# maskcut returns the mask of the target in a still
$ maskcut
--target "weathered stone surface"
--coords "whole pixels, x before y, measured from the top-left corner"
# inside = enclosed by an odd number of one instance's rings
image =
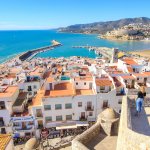
[[[105,110],[104,114],[100,115],[99,116],[97,122],[90,128],[80,135],[77,136],[72,142],[72,150],[88,150],[87,145],[90,141],[99,136],[100,136],[100,132],[102,132],[102,129],[105,133],[105,134],[110,136],[112,132],[112,130],[116,130],[116,131],[114,131],[115,133],[118,129],[115,128],[118,127],[118,123],[119,119],[117,118],[116,117],[116,116],[112,109],[109,108],[108,110]],[[107,117],[108,113],[109,112],[113,114],[109,114],[111,115]],[[114,128],[112,128],[112,126],[114,123]],[[104,122],[102,121],[103,119],[104,121]]]
[[[143,134],[140,134],[132,130],[131,114],[130,105],[130,101],[126,96],[123,98],[122,105],[122,111],[120,121],[119,132],[117,144],[117,150],[146,150],[150,148],[150,136],[147,136]]]

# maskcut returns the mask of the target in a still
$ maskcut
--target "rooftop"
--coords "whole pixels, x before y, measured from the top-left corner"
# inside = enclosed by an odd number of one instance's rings
[[[132,59],[130,58],[126,58],[123,60],[126,64],[131,65],[137,65],[139,64]]]
[[[10,141],[11,139],[11,135],[9,134],[0,134],[0,150],[5,150],[5,149]]]
[[[112,81],[110,80],[108,79],[110,78],[98,78],[100,79],[96,79],[96,85],[99,86],[111,86],[112,85]]]
[[[12,97],[14,93],[18,90],[18,87],[16,86],[9,86],[7,87],[2,87],[2,91],[0,93],[0,98],[7,97]]]
[[[149,76],[150,76],[150,72],[145,72],[142,74],[145,74]]]
[[[75,77],[75,81],[93,81],[93,80],[92,76],[83,76],[79,77]]]
[[[66,83],[61,83],[57,84],[54,86],[54,90],[49,91],[51,90],[49,90],[45,91],[45,92],[44,96],[47,97],[56,97],[67,96],[71,96],[75,95],[75,91],[73,87],[73,84],[69,82],[64,82]]]
[[[146,77],[149,76],[143,73],[134,73],[133,75],[136,77]]]
[[[23,92],[19,93],[18,97],[13,105],[14,106],[18,106],[22,105],[26,98],[27,98],[27,94],[29,93],[26,92]]]
[[[37,94],[33,99],[32,101],[32,105],[30,106],[40,106],[42,101],[42,97],[43,97],[45,91],[43,90],[39,90]]]
[[[94,94],[93,90],[89,89],[85,90],[87,89],[77,89],[76,91],[76,95],[93,95]]]
[[[121,78],[126,79],[136,79],[134,77],[129,75],[124,75],[126,76],[121,76]]]

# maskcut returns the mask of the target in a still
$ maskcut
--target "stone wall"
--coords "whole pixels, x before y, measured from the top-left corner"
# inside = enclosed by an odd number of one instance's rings
[[[90,128],[84,132],[80,135],[77,136],[72,142],[72,150],[89,150],[85,145],[95,137],[100,134],[100,129],[101,127],[99,122],[98,122],[95,124]]]
[[[130,103],[129,99],[125,96],[123,99],[122,104],[122,111],[120,120],[119,133],[117,143],[117,150],[148,150],[146,149],[150,148],[150,137],[148,136],[143,135],[133,131],[132,128],[131,120],[130,107],[129,108]]]

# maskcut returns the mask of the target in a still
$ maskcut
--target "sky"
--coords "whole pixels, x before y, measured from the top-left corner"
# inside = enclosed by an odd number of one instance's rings
[[[123,18],[144,17],[150,17],[150,0],[0,0],[0,30],[14,30],[37,29],[48,29],[68,26],[68,25],[88,23],[103,21],[107,21],[116,20]]]

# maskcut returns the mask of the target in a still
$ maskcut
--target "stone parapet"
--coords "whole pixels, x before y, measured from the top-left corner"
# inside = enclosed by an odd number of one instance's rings
[[[123,98],[122,105],[122,109],[120,121],[119,131],[117,143],[117,150],[148,150],[146,149],[150,148],[150,137],[136,132],[132,130],[131,117],[130,105],[130,101],[126,96]]]

